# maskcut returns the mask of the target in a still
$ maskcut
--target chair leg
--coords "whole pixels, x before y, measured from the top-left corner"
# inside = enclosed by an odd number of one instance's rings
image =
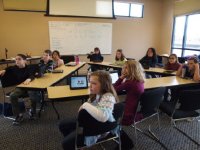
[[[137,135],[137,133],[136,124],[134,123],[135,124],[130,126],[133,128],[134,128],[135,140],[135,144],[137,150],[138,148]]]
[[[154,137],[158,142],[159,140],[159,139],[154,133],[151,129],[150,124],[149,127],[148,131],[152,137]]]
[[[138,131],[143,134],[150,138],[151,139],[159,143],[164,149],[168,150],[168,149],[157,137],[151,130],[150,128],[149,130],[150,134],[147,133],[138,128],[137,129],[135,125],[135,128],[132,124],[132,127],[134,127],[136,131],[137,132]],[[136,144],[136,148],[137,150],[137,146]],[[137,139],[135,140],[137,141]],[[137,142],[135,143],[137,144]],[[136,138],[137,138],[137,137],[136,136]],[[137,134],[137,133],[136,133],[136,134]]]
[[[192,141],[199,146],[200,146],[200,144],[187,134],[179,128],[176,126],[174,126],[175,129],[184,135]]]
[[[161,127],[160,126],[160,120],[159,111],[157,109],[157,116],[159,129],[159,131]]]
[[[177,127],[175,122],[173,118],[171,118],[171,123],[172,123],[174,128],[178,131],[184,135],[192,141],[199,146],[200,146],[200,144],[187,134],[179,128]]]

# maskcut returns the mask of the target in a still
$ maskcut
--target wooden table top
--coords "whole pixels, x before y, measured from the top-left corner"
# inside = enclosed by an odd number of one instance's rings
[[[169,74],[176,75],[176,71],[173,71],[173,72],[170,70],[166,70],[163,68],[150,68],[148,69],[144,69],[145,72],[152,72],[164,74]],[[97,64],[95,65],[100,65],[113,68],[122,68],[122,66],[116,65],[110,62],[106,62],[105,61],[101,62],[86,62],[91,65],[93,64],[93,65]]]
[[[177,86],[191,84],[195,84],[200,83],[189,79],[184,79],[177,76],[170,76],[166,77],[156,78],[146,79],[145,81],[145,85],[144,83],[145,89],[148,89],[160,87],[168,87]]]
[[[192,80],[184,79],[181,78],[176,76],[168,76],[170,77],[155,78],[147,79],[146,78],[144,86],[146,90],[147,89],[162,87],[168,87],[184,85],[191,84],[195,84],[199,83]],[[70,90],[69,86],[67,85],[63,86],[58,86],[48,87],[47,89],[48,93],[48,97],[49,99],[64,98],[78,96],[82,96],[89,95],[89,89],[90,88],[86,89]],[[55,91],[59,91],[60,92],[55,92]]]
[[[48,96],[49,99],[64,98],[70,97],[81,96],[89,95],[90,93],[90,92],[89,88],[85,89],[82,89],[70,90],[70,87],[67,85],[63,86],[55,86],[49,87],[47,88]],[[59,91],[60,92],[55,92],[55,91]]]
[[[81,63],[75,66],[64,66],[64,65],[56,69],[58,69],[58,70],[62,69],[63,71],[63,73],[48,73],[44,74],[44,76],[40,78],[36,78],[31,82],[27,85],[22,84],[24,83],[18,85],[17,87],[24,88],[28,88],[41,89],[45,89],[50,86],[54,84],[67,76],[75,71],[79,69],[85,65],[84,61],[83,63]]]

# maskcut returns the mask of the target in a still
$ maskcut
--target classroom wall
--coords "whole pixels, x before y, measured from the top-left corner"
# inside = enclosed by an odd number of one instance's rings
[[[173,26],[173,21],[174,1],[172,0],[164,0],[163,3],[162,9],[163,11],[162,15],[161,32],[161,38],[160,36],[161,41],[160,44],[161,42],[160,49],[158,51],[159,54],[170,54],[171,48],[171,42]]]
[[[177,16],[191,13],[196,12],[200,12],[200,0],[183,0],[185,1],[175,2],[174,13],[174,15]]]
[[[31,53],[31,55],[41,55],[44,50],[49,48],[48,21],[64,21],[97,22],[113,23],[113,28],[112,55],[106,55],[105,58],[106,61],[110,61],[114,60],[115,50],[118,48],[123,48],[126,56],[137,59],[137,60],[144,56],[148,47],[155,47],[159,53],[170,53],[171,35],[170,37],[171,31],[173,9],[171,9],[171,5],[173,0],[140,0],[138,1],[144,3],[144,18],[117,18],[116,20],[106,19],[79,18],[55,17],[48,17],[44,16],[44,13],[38,12],[9,11],[3,11],[2,0],[0,0],[0,16],[1,20],[0,27],[0,58],[5,58],[4,49],[7,48],[8,50],[8,57],[14,57],[18,53]],[[81,56],[81,61],[86,61],[86,56]]]

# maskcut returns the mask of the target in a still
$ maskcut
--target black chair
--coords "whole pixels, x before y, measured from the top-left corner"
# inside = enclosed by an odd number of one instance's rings
[[[114,106],[113,114],[116,121],[114,122],[108,122],[108,121],[104,123],[98,121],[92,117],[85,111],[80,111],[79,113],[78,120],[76,126],[75,150],[86,148],[89,146],[84,145],[83,139],[84,141],[84,136],[92,136],[101,135],[109,132],[109,134],[105,134],[107,135],[101,139],[98,140],[94,145],[100,144],[102,147],[101,143],[103,143],[112,140],[116,141],[119,145],[119,150],[121,150],[121,144],[120,133],[121,127],[120,125],[124,110],[124,103],[119,102],[121,103],[116,103]],[[118,130],[117,131],[117,136],[116,134],[112,134],[110,131],[114,129]],[[82,132],[80,134],[80,128],[82,128]]]
[[[137,146],[137,131],[138,131],[152,139],[156,141],[163,147],[166,149],[167,149],[165,145],[161,142],[160,141],[158,137],[151,131],[150,124],[149,126],[148,133],[143,131],[136,126],[137,124],[141,123],[145,120],[156,115],[157,115],[159,130],[160,128],[159,111],[159,107],[161,102],[163,101],[165,89],[166,89],[165,87],[161,87],[159,88],[152,89],[145,91],[141,96],[138,105],[137,109],[141,108],[136,114],[134,118],[134,123],[130,126],[133,127],[135,130],[135,134],[136,144]],[[142,119],[138,120],[139,119],[138,117],[139,115],[144,117]]]
[[[185,57],[178,57],[179,64],[180,63],[182,64],[185,63],[186,59]]]
[[[176,122],[177,121],[188,119],[190,119],[190,117],[197,117],[200,115],[196,110],[200,109],[200,100],[199,102],[200,94],[200,89],[195,89],[197,90],[184,90],[180,92],[180,95],[178,100],[174,102],[169,102],[171,101],[166,102],[166,101],[161,103],[160,108],[161,111],[165,113],[170,117],[171,121],[171,123],[174,127],[176,129],[187,137],[199,146],[200,146],[200,144],[187,134],[179,128],[177,127]],[[176,107],[179,105],[181,107]]]

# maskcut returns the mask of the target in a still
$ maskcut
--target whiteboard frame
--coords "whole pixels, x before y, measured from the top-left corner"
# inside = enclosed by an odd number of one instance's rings
[[[50,48],[52,50],[58,50],[63,55],[83,55],[89,53],[96,47],[100,47],[99,48],[102,54],[111,54],[112,52],[112,23],[101,23],[81,22],[61,21],[50,21],[48,22],[49,26],[49,30]]]

